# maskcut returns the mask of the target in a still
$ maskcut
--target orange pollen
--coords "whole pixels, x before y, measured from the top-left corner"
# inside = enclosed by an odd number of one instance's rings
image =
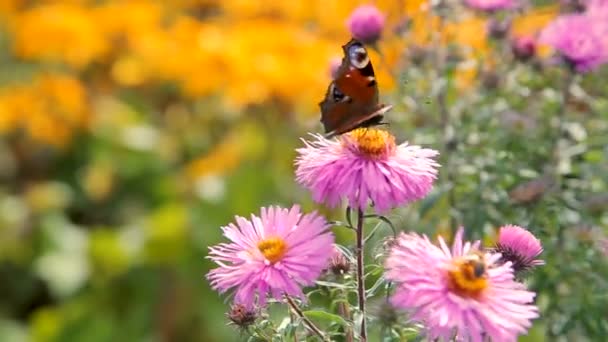
[[[348,136],[353,139],[361,153],[369,157],[376,158],[384,155],[395,148],[395,137],[387,131],[374,128],[358,128],[348,133]]]
[[[287,250],[287,247],[284,241],[280,238],[272,237],[259,242],[257,246],[259,250],[269,262],[273,264],[281,260]]]
[[[448,286],[450,290],[462,297],[474,298],[478,298],[488,286],[488,281],[486,273],[485,265],[482,260],[471,259],[466,256],[455,261],[454,264],[455,268],[449,271],[448,272]]]

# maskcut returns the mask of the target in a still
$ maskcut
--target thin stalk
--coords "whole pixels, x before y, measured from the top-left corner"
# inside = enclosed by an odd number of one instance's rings
[[[295,316],[293,312],[290,312],[290,318],[292,325],[295,321]],[[295,342],[299,342],[298,339],[296,331],[294,329],[293,341]]]
[[[456,218],[452,212],[456,204],[456,200],[454,190],[455,179],[451,165],[450,156],[455,147],[453,133],[448,106],[447,93],[449,85],[450,79],[449,71],[447,69],[447,47],[442,46],[441,36],[445,26],[444,12],[437,13],[439,22],[433,38],[433,42],[435,47],[433,63],[438,77],[445,77],[445,84],[441,86],[437,94],[437,104],[440,115],[440,124],[442,132],[442,137],[443,149],[442,154],[444,158],[443,173],[449,187],[447,191],[447,200],[449,208],[449,212],[450,226],[453,231],[457,226]]]
[[[570,88],[574,80],[574,73],[570,68],[566,68],[565,73],[563,87],[561,90],[561,105],[558,111],[557,115],[558,125],[555,138],[553,140],[553,157],[556,163],[559,163],[561,156],[561,149],[558,143],[561,134],[564,128],[564,123],[566,116],[567,109],[567,105],[570,100]]]
[[[311,321],[306,317],[298,306],[289,295],[285,294],[286,300],[293,311],[304,323],[313,333],[320,337],[323,341],[330,342],[330,339]]]
[[[348,296],[346,292],[343,293],[344,297],[344,301],[340,302],[338,305],[338,310],[341,316],[347,321],[351,321],[350,307],[349,306],[348,300]],[[349,325],[345,327],[345,341],[348,342],[353,342],[354,340],[354,335],[352,327]]]
[[[553,170],[555,170],[554,179],[557,185],[557,189],[561,192],[562,186],[562,178],[559,170],[559,166],[562,156],[562,150],[559,144],[559,140],[564,128],[564,122],[566,118],[567,106],[570,99],[570,88],[575,78],[575,74],[571,67],[565,68],[565,73],[563,86],[561,94],[561,99],[562,103],[557,114],[558,125],[556,135],[553,141],[552,155],[554,162]],[[558,246],[563,247],[564,224],[559,224],[557,237],[558,239]]]
[[[367,341],[365,306],[365,300],[364,255],[364,234],[363,230],[364,214],[362,210],[358,208],[358,216],[356,234],[356,268],[357,284],[358,302],[360,313],[362,317],[360,332],[360,341],[364,342]]]
[[[254,325],[251,329],[256,333],[267,341],[271,341],[272,339],[273,338],[257,326]],[[247,329],[248,333],[252,336],[254,336],[254,334],[249,330],[250,328],[248,327]]]

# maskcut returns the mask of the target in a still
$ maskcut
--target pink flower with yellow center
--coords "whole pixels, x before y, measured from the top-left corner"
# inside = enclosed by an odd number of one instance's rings
[[[426,237],[413,233],[401,235],[392,247],[386,262],[386,278],[396,283],[397,288],[391,300],[394,305],[400,308],[411,311],[413,320],[421,322],[426,326],[429,339],[451,340],[455,335],[457,340],[474,341],[516,341],[519,334],[524,334],[531,325],[531,320],[538,317],[538,308],[532,304],[535,293],[525,289],[524,285],[515,280],[510,261],[503,264],[498,262],[501,256],[497,253],[484,253],[479,250],[479,241],[472,243],[463,241],[463,230],[459,229],[455,237],[451,250],[440,236],[438,246],[434,244]]]
[[[207,276],[213,288],[222,293],[235,288],[234,302],[251,309],[256,302],[260,306],[265,306],[268,294],[279,300],[285,294],[305,300],[301,287],[313,285],[323,270],[327,268],[334,248],[334,238],[325,219],[315,213],[301,214],[299,206],[293,206],[290,210],[277,207],[262,208],[260,217],[252,215],[250,220],[236,216],[236,222],[222,228],[224,236],[232,241],[211,247],[208,258],[214,261],[219,267],[210,271]]]
[[[363,210],[371,203],[379,214],[390,209],[423,198],[429,193],[436,178],[438,165],[434,158],[438,155],[438,151],[404,143],[397,146],[394,136],[387,131],[374,128],[360,128],[342,135],[337,139],[327,139],[319,135],[314,135],[315,141],[304,141],[306,146],[297,150],[298,156],[296,160],[296,178],[299,183],[310,190],[315,201],[334,207],[341,203],[342,199],[346,199],[350,207]]]

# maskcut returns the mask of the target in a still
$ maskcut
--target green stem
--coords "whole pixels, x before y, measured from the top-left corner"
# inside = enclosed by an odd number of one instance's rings
[[[340,314],[345,320],[350,322],[351,320],[350,307],[348,301],[348,296],[347,292],[343,291],[342,292],[343,298],[344,300],[338,304],[338,310]],[[348,342],[353,342],[354,340],[354,336],[352,327],[349,325],[345,327],[345,341]]]
[[[438,90],[437,97],[437,104],[440,117],[440,124],[442,132],[442,138],[443,148],[441,153],[444,159],[443,166],[443,174],[448,185],[447,196],[449,211],[450,226],[453,231],[457,226],[456,218],[452,212],[456,204],[456,200],[454,191],[455,183],[455,179],[451,165],[450,157],[455,147],[455,139],[451,123],[448,105],[447,92],[450,85],[450,77],[447,65],[448,52],[446,47],[442,46],[441,35],[445,26],[444,12],[437,13],[439,21],[438,27],[435,33],[433,42],[435,47],[434,59],[435,69],[438,77],[445,77],[445,84]]]
[[[322,341],[330,342],[330,339],[311,321],[307,318],[298,306],[289,295],[285,294],[285,297],[287,302],[294,312],[304,323],[313,333],[320,337]]]
[[[360,341],[365,342],[367,341],[366,321],[365,306],[365,289],[364,266],[364,234],[363,230],[364,214],[362,210],[358,208],[358,216],[356,234],[356,264],[357,287],[359,311],[362,317],[360,332]]]
[[[558,111],[557,116],[558,123],[556,133],[553,142],[552,156],[554,161],[554,167],[555,173],[554,178],[557,185],[557,189],[561,192],[562,186],[562,181],[561,172],[559,169],[562,157],[562,150],[559,144],[559,140],[564,129],[564,122],[566,118],[567,106],[570,99],[570,88],[574,80],[575,75],[571,67],[565,69],[566,74],[564,77],[564,82],[561,95],[561,105]],[[559,223],[558,228],[557,240],[559,248],[563,247],[564,225]]]

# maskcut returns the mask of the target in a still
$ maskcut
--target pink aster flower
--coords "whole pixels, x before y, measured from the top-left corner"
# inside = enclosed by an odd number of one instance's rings
[[[478,10],[489,11],[494,11],[506,9],[511,9],[517,5],[517,0],[465,0],[466,5],[470,7]]]
[[[277,207],[262,208],[260,217],[252,215],[250,220],[236,216],[236,223],[222,228],[224,234],[231,242],[210,247],[209,258],[220,266],[210,271],[207,276],[213,288],[222,293],[230,289],[235,289],[235,302],[249,308],[253,307],[257,295],[257,305],[265,306],[267,294],[279,300],[284,293],[306,300],[300,286],[312,285],[323,270],[327,268],[329,259],[332,254],[334,238],[325,219],[315,213],[301,214],[299,206],[293,206],[290,210]]]
[[[501,261],[510,261],[515,272],[523,271],[536,266],[545,265],[544,261],[535,259],[542,253],[543,249],[540,241],[534,235],[524,228],[514,225],[507,225],[500,228],[498,240],[495,251],[502,254]]]
[[[377,41],[380,37],[385,24],[385,16],[379,9],[372,5],[361,5],[355,9],[347,20],[347,25],[353,37],[367,44],[372,44]]]
[[[606,37],[608,34],[608,21],[604,18],[579,14],[560,16],[543,29],[539,38],[539,42],[549,45],[558,51],[564,58],[576,71],[581,72],[592,71],[608,61],[608,44]]]
[[[413,233],[400,235],[386,260],[386,278],[395,282],[398,286],[391,300],[394,305],[412,312],[412,319],[423,323],[426,327],[430,340],[439,339],[446,341],[457,335],[457,340],[476,341],[516,341],[518,334],[524,334],[531,325],[531,320],[538,317],[538,309],[532,302],[536,294],[525,289],[524,285],[515,280],[511,263],[497,264],[501,254],[485,253],[479,252],[479,241],[473,243],[467,242],[463,243],[463,231],[461,228],[456,234],[451,250],[440,236],[438,246],[430,242],[428,237]]]
[[[587,15],[594,16],[599,18],[603,18],[604,20],[608,20],[608,0],[587,0],[585,6],[585,10]]]
[[[352,208],[364,210],[371,201],[378,213],[382,213],[394,207],[407,204],[424,197],[429,193],[436,178],[438,165],[433,158],[439,155],[437,151],[406,144],[396,145],[394,137],[387,131],[374,128],[360,128],[330,140],[315,134],[315,141],[304,141],[306,146],[297,150],[298,156],[296,160],[296,178],[299,183],[310,190],[315,201],[334,207],[344,199],[348,199],[348,205]]]

